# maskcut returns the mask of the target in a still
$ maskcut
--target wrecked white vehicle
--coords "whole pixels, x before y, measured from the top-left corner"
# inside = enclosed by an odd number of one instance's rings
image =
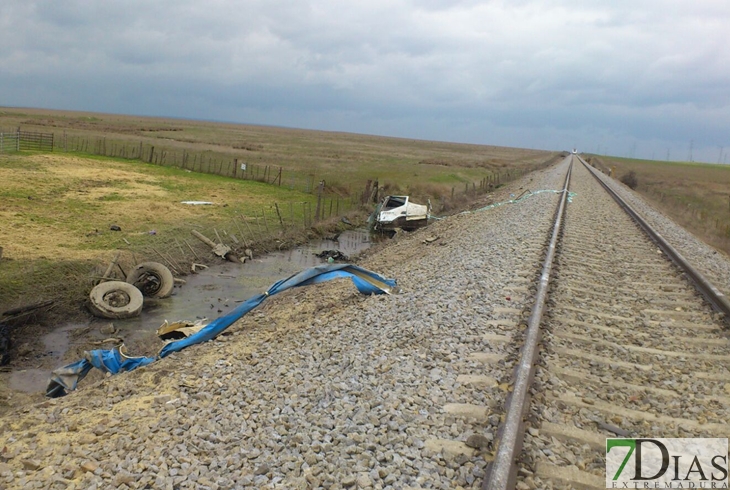
[[[375,230],[391,231],[399,228],[407,231],[411,231],[427,225],[431,210],[431,204],[429,199],[427,206],[411,202],[409,196],[386,196],[381,203],[376,211]]]

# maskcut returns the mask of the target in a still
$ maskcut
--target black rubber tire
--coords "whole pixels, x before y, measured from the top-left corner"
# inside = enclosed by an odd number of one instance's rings
[[[90,293],[90,303],[89,308],[94,315],[104,318],[115,319],[121,319],[134,317],[139,315],[142,309],[144,299],[141,291],[131,284],[120,281],[108,281],[95,286]]]
[[[174,278],[171,272],[167,267],[160,263],[154,262],[145,262],[137,265],[129,272],[126,282],[135,285],[142,293],[145,297],[156,298],[165,298],[171,295],[174,287]]]

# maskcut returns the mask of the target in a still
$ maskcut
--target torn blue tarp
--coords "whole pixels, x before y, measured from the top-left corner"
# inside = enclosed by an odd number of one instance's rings
[[[85,358],[76,362],[57,369],[53,371],[46,390],[46,396],[53,397],[63,396],[68,391],[76,389],[78,384],[93,367],[112,374],[129,371],[151,363],[158,359],[182,350],[192,345],[205,342],[214,338],[243,316],[263,302],[268,297],[291,288],[325,282],[337,278],[350,278],[361,294],[391,294],[397,289],[396,280],[387,279],[373,272],[351,264],[326,264],[305,270],[275,283],[266,292],[248,299],[226,315],[219,317],[191,336],[186,338],[165,344],[156,357],[130,357],[123,353],[123,345],[110,350],[96,350],[85,353]]]

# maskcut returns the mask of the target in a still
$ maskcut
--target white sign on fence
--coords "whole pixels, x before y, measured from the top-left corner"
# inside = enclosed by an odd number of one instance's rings
[[[240,168],[241,166],[241,170],[245,171],[246,169],[246,163],[241,163]]]

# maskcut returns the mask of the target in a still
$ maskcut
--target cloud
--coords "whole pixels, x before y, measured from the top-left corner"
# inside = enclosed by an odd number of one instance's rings
[[[0,12],[0,104],[37,106],[216,119],[241,120],[274,124],[530,147],[568,148],[584,137],[588,147],[610,137],[617,153],[630,147],[673,144],[695,139],[699,147],[724,145],[730,74],[730,52],[723,32],[730,23],[730,5],[723,1],[637,0],[455,1],[438,0],[308,1],[109,1],[105,2],[6,0]]]

